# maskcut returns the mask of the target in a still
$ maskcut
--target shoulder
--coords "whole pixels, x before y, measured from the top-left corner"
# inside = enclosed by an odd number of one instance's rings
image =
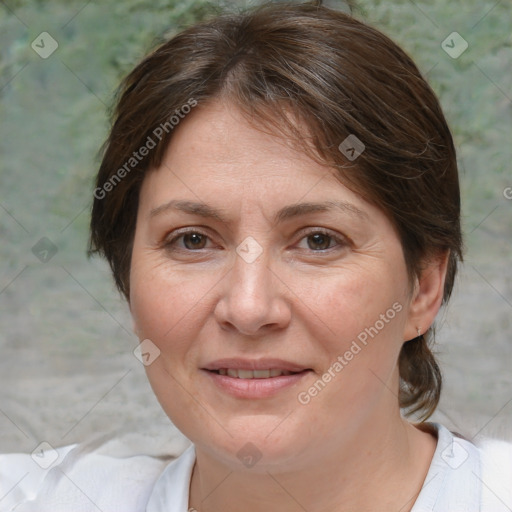
[[[15,510],[17,512],[36,511],[69,512],[107,510],[122,510],[128,512],[144,510],[155,483],[169,464],[180,456],[190,442],[181,440],[170,447],[166,446],[160,453],[147,454],[144,441],[137,443],[137,438],[102,440],[90,443],[67,446],[55,450],[51,448],[44,453],[38,455],[16,454],[0,455],[0,512]]]
[[[47,475],[51,466],[59,464],[63,461],[67,454],[72,451],[75,445],[70,445],[61,448],[27,454],[18,453],[10,454],[0,454],[0,511],[9,510],[16,505],[28,498],[33,498]]]
[[[478,443],[480,454],[483,503],[488,507],[484,510],[512,510],[512,443],[493,439],[486,439]]]
[[[488,439],[474,442],[450,431],[440,424],[429,424],[436,431],[438,439],[437,447],[421,492],[412,512],[444,512],[448,510],[452,512],[510,512],[512,508],[512,444],[508,442]]]

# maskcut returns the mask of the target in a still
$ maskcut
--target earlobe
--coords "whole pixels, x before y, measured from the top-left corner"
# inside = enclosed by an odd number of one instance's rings
[[[428,259],[425,263],[420,275],[416,280],[409,309],[409,316],[404,334],[404,340],[408,340],[418,337],[418,330],[422,333],[426,332],[432,324],[441,306],[444,293],[444,286],[446,275],[449,256],[449,251],[445,251]]]

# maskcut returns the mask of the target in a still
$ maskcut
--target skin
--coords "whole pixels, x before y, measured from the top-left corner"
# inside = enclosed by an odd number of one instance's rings
[[[130,307],[139,340],[150,339],[162,353],[146,370],[153,389],[168,417],[195,444],[197,457],[190,488],[190,506],[201,511],[323,511],[410,510],[422,486],[435,449],[437,439],[402,418],[398,404],[398,354],[403,343],[429,328],[440,306],[447,256],[431,260],[423,274],[412,283],[408,279],[400,241],[391,222],[383,212],[354,193],[334,177],[333,170],[316,163],[278,137],[265,133],[247,120],[229,102],[218,100],[198,107],[177,127],[161,166],[148,173],[142,185],[132,256]],[[312,369],[298,384],[265,399],[235,398],[218,389],[199,368],[220,357],[282,358]],[[306,406],[296,398],[318,380],[366,327],[370,327],[396,302],[402,308]],[[350,202],[351,208],[312,212],[273,223],[275,212],[290,204],[328,201]],[[162,207],[172,200],[203,202],[221,211],[223,220]],[[237,254],[236,247],[250,235],[264,251],[250,264]],[[253,467],[243,466],[236,453],[250,441],[262,457]],[[182,227],[205,235],[175,238]],[[318,237],[319,229],[333,236]]]

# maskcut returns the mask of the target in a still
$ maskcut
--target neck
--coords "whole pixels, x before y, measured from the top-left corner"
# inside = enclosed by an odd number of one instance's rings
[[[196,446],[196,463],[191,481],[189,506],[199,512],[233,512],[243,510],[247,512],[261,512],[278,509],[282,512],[318,512],[328,510],[339,512],[352,511],[410,511],[420,491],[435,451],[436,441],[432,435],[418,429],[400,417],[399,411],[395,418],[390,418],[387,424],[370,422],[348,439],[343,438],[343,432],[322,451],[319,446],[310,450],[309,456],[299,462],[295,468],[282,471],[274,468],[258,473],[248,470],[241,472],[218,462],[207,453]]]

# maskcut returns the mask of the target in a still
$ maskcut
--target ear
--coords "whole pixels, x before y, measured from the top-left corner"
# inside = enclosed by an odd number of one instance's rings
[[[421,334],[425,333],[432,324],[441,306],[444,290],[444,286],[450,251],[443,251],[427,259],[422,268],[421,275],[416,278],[409,308],[409,314],[404,333],[404,341],[410,340],[418,336],[418,329]]]

